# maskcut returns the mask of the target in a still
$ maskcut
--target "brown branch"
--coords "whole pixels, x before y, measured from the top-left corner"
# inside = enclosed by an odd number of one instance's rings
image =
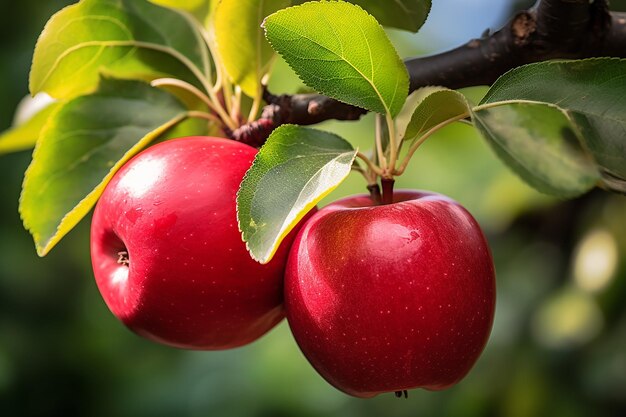
[[[327,120],[357,120],[368,111],[343,103],[323,95],[315,94],[307,94],[285,95],[276,96],[271,94],[266,90],[264,94],[264,99],[267,103],[259,120],[249,123],[232,132],[227,132],[231,138],[255,146],[261,146],[275,127],[285,124],[312,125]]]
[[[612,12],[609,27],[606,31],[604,41],[602,44],[600,54],[604,56],[623,57],[626,55],[626,13],[622,13]]]
[[[575,59],[605,56],[626,58],[626,13],[609,12],[607,0],[597,0],[590,4],[588,0],[539,0],[533,8],[518,13],[503,27],[498,31],[470,41],[466,44],[446,52],[430,56],[411,59],[405,61],[410,77],[410,91],[429,85],[439,85],[454,89],[479,85],[490,85],[500,76],[509,70],[521,65],[553,59]],[[285,123],[308,125],[331,119],[342,120],[355,120],[368,111],[317,94],[276,96],[266,93],[265,100],[273,109],[269,118],[262,122],[263,129],[256,131],[254,126],[247,125],[241,129],[254,136],[257,143],[263,143],[272,128]],[[237,140],[240,129],[232,133]]]
[[[405,62],[411,76],[411,90],[428,85],[440,85],[455,89],[478,85],[489,85],[507,71],[521,65],[553,59],[574,59],[603,56],[626,57],[626,33],[623,13],[609,13],[606,1],[599,1],[589,4],[589,0],[541,0],[530,10],[519,12],[500,30],[488,36],[472,40],[466,44],[450,51],[428,57],[412,59]]]
[[[264,97],[265,101],[271,105],[277,105],[281,110],[281,116],[282,123],[289,123],[303,125],[307,125],[316,124],[329,119],[342,120],[356,120],[368,112],[366,110],[349,105],[319,94],[306,94],[286,95],[274,96],[265,90]]]

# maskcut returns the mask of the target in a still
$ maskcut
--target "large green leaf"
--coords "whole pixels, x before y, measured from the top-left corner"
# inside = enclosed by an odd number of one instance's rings
[[[34,146],[39,136],[42,129],[50,116],[60,104],[56,102],[48,105],[39,111],[27,121],[8,130],[0,134],[0,154],[20,151],[30,149]]]
[[[599,179],[599,173],[593,161],[580,146],[579,133],[560,109],[545,104],[523,103],[511,103],[480,110],[474,114],[473,121],[477,128],[492,146],[498,156],[523,179],[536,189],[542,192],[563,197],[571,197],[584,193],[593,187]]]
[[[513,70],[501,77],[491,88],[482,103],[490,103],[513,100],[527,100],[554,104],[565,110],[582,134],[583,144],[592,154],[605,177],[605,186],[626,193],[626,114],[626,59],[596,58],[576,61],[554,61],[527,65]]]
[[[56,14],[48,21],[36,45],[30,77],[30,88],[32,95],[42,90],[57,98],[69,98],[91,91],[97,86],[100,72],[105,69],[110,73],[123,78],[135,78],[149,80],[166,76],[173,76],[199,85],[201,79],[207,79],[211,70],[208,49],[202,38],[195,20],[187,14],[153,4],[144,0],[83,0],[77,4],[67,7]]]
[[[44,255],[87,214],[116,170],[126,161],[150,142],[185,118],[186,112],[182,105],[168,93],[151,87],[143,82],[103,79],[95,93],[73,99],[61,107],[52,115],[35,148],[32,161],[26,172],[20,203],[20,212],[25,226],[33,236],[39,255]]]
[[[214,25],[217,44],[220,58],[233,83],[241,86],[244,93],[251,97],[255,97],[261,95],[261,78],[268,73],[274,52],[266,40],[260,26],[266,16],[290,5],[291,0],[222,0],[216,8]]]
[[[425,21],[431,9],[431,0],[393,0],[389,1],[373,0],[348,0],[349,3],[357,4],[374,16],[379,23],[385,26],[397,28],[417,33]],[[300,0],[293,3],[300,4],[310,0]]]
[[[314,205],[339,185],[348,175],[357,153],[348,142],[333,134],[313,129],[290,125],[283,125],[274,131],[257,155],[253,164],[247,173],[242,183],[237,197],[238,217],[239,226],[252,257],[263,264],[270,261],[282,240]]]
[[[375,19],[360,7],[346,2],[325,1],[307,3],[279,11],[266,18],[264,25],[267,37],[274,49],[278,51],[306,84],[321,93],[347,103],[384,114],[388,113],[393,117],[398,114],[408,94],[409,79],[406,68],[382,28]]]

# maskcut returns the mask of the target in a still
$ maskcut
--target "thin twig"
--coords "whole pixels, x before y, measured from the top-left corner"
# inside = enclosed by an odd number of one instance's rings
[[[200,90],[196,87],[191,84],[181,80],[173,78],[159,78],[161,79],[156,79],[151,82],[151,86],[156,87],[161,87],[166,86],[178,88],[186,91],[190,93],[199,99],[205,104],[212,110],[215,111],[214,105],[207,95]]]
[[[357,152],[356,157],[360,159],[366,163],[369,169],[375,173],[379,176],[383,176],[384,173],[382,169],[374,164],[367,156],[360,152]]]
[[[193,111],[193,110],[187,112],[188,117],[197,118],[198,118],[221,124],[221,119],[220,119],[214,115],[209,113],[198,111]]]

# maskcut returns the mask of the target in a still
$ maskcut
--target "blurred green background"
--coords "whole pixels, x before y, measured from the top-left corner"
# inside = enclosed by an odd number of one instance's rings
[[[37,258],[30,236],[22,228],[17,209],[21,180],[30,159],[30,151],[0,157],[0,416],[252,416],[256,417],[309,416],[626,416],[626,307],[626,198],[595,191],[576,200],[561,201],[538,194],[519,181],[497,159],[469,126],[452,126],[429,140],[413,160],[409,172],[398,181],[398,187],[423,188],[447,194],[465,205],[481,223],[491,243],[497,269],[498,297],[495,323],[490,342],[475,368],[459,385],[442,392],[411,391],[408,401],[389,394],[366,400],[353,399],[333,389],[314,372],[296,346],[285,322],[250,346],[226,352],[189,352],[163,347],[144,340],[129,332],[109,313],[96,288],[90,266],[87,218],[44,259]],[[51,14],[70,2],[61,0],[0,2],[0,130],[11,126],[15,106],[26,93],[29,64],[36,37]],[[498,28],[514,9],[527,6],[529,2],[436,0],[430,22],[418,36],[389,32],[404,57],[441,50],[478,35],[487,27]],[[371,115],[356,123],[326,123],[323,127],[338,132],[366,150],[371,145],[373,128]],[[297,91],[297,79],[280,63],[271,85],[274,93]],[[355,174],[329,198],[364,191],[363,180]],[[469,90],[468,95],[479,98],[484,89]],[[625,9],[619,1],[613,7]]]

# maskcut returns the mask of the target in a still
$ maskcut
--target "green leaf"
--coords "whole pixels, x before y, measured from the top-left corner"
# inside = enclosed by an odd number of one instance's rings
[[[412,95],[412,100],[408,102],[410,107],[415,106],[409,122],[408,122],[404,131],[404,141],[410,141],[420,136],[444,122],[470,114],[470,107],[466,98],[460,93],[452,90],[436,87],[426,87],[415,91]]]
[[[30,149],[34,146],[38,139],[43,128],[49,117],[57,108],[60,104],[56,102],[48,105],[39,111],[28,120],[21,124],[7,130],[0,134],[0,154],[20,151]]]
[[[232,82],[241,87],[244,93],[251,97],[257,97],[262,93],[261,86],[261,78],[269,72],[270,66],[274,56],[274,52],[266,40],[260,26],[266,16],[290,5],[291,0],[222,0],[218,5],[215,12],[215,35],[221,60]]]
[[[389,1],[371,0],[352,0],[349,2],[359,5],[373,15],[379,23],[385,26],[397,28],[417,33],[425,22],[431,9],[431,0],[393,0]]]
[[[599,179],[599,173],[594,163],[581,147],[579,141],[579,133],[560,109],[544,104],[520,103],[511,103],[480,110],[474,114],[473,120],[480,133],[485,137],[496,153],[508,166],[530,185],[542,192],[563,197],[571,197],[579,195],[591,189]]]
[[[204,5],[210,3],[210,0],[150,0],[152,3],[166,7],[177,8],[191,12],[202,7]]]
[[[401,137],[406,137],[406,130],[416,109],[427,96],[437,91],[446,90],[446,87],[432,86],[422,87],[409,94],[401,110],[394,119],[397,133]]]
[[[465,115],[469,116],[470,110],[469,101],[460,93],[443,87],[427,86],[416,90],[409,95],[403,107],[394,120],[396,133],[401,143],[409,143],[421,137],[431,129],[436,127],[442,123]],[[381,145],[385,156],[389,157],[389,132],[387,124],[383,122],[382,127]],[[378,155],[374,152],[374,161],[379,165]]]
[[[202,79],[208,79],[211,71],[208,48],[203,40],[196,21],[186,13],[155,5],[144,0],[83,0],[77,4],[69,6],[54,15],[47,23],[36,45],[30,77],[30,88],[32,95],[43,90],[58,98],[70,98],[92,91],[97,86],[101,70],[121,78],[134,78],[148,80],[168,76],[174,77],[200,85]]]
[[[281,242],[310,209],[335,188],[347,177],[357,153],[348,142],[333,134],[313,129],[290,125],[283,125],[274,131],[257,155],[253,164],[245,176],[237,196],[238,218],[239,226],[249,251],[254,259],[265,264],[270,261]]]
[[[431,8],[431,0],[393,0],[389,1],[373,0],[348,0],[349,3],[357,4],[374,16],[379,23],[385,26],[406,30],[416,33],[422,26],[426,20]],[[293,3],[296,4],[301,4],[309,0],[302,0]]]
[[[557,61],[532,64],[517,68],[503,75],[491,88],[482,103],[489,103],[511,100],[526,100],[553,104],[565,110],[582,134],[582,144],[592,154],[604,177],[604,182],[607,188],[622,192],[626,192],[626,103],[626,59],[596,58],[576,61]]]
[[[219,0],[150,0],[152,3],[167,7],[179,9],[184,11],[192,15],[204,26],[208,26],[208,21],[214,10]]]
[[[446,89],[442,87],[423,87],[409,94],[402,108],[394,120],[396,134],[398,138],[404,139],[406,130],[415,110],[424,98],[435,91],[444,90]],[[383,150],[383,154],[387,157],[389,156],[389,145],[390,141],[389,134],[389,128],[387,123],[381,123],[381,146]],[[373,152],[373,163],[380,164],[378,152]]]
[[[408,94],[409,80],[407,70],[382,28],[374,18],[358,6],[343,2],[326,1],[322,2],[311,2],[279,11],[266,18],[264,25],[267,37],[274,49],[278,51],[306,84],[321,93],[350,104],[383,114],[391,114],[392,118],[400,111]]]
[[[20,203],[20,212],[25,226],[33,236],[39,256],[43,256],[88,213],[117,169],[132,156],[153,140],[185,118],[186,112],[182,105],[169,94],[138,81],[103,79],[98,89],[94,94],[75,98],[53,112],[35,148],[32,161],[26,172]]]

